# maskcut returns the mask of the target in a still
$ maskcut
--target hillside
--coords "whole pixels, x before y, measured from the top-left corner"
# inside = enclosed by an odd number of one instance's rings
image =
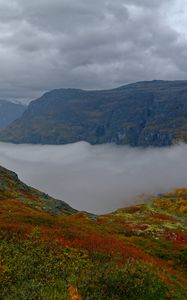
[[[25,111],[26,107],[25,105],[13,103],[9,101],[0,100],[0,128],[4,128],[5,127],[15,120],[21,116],[24,111]]]
[[[25,213],[33,212],[38,211],[38,215],[41,212],[47,212],[53,214],[70,214],[76,211],[63,201],[54,199],[48,195],[28,186],[20,181],[17,174],[4,168],[0,166],[0,191],[1,211],[3,208],[6,210],[8,206],[15,207],[15,210],[13,209],[9,211],[9,218],[15,215],[15,211],[19,208],[24,209]]]
[[[95,144],[107,143],[128,144],[132,146],[163,146],[170,145],[178,141],[187,141],[187,81],[152,81],[150,82],[140,82],[120,87],[112,90],[92,91],[88,91],[73,89],[64,89],[54,90],[45,94],[40,98],[30,103],[28,108],[23,115],[4,130],[0,132],[0,141],[19,143],[62,144],[76,142],[82,140]]]
[[[3,300],[15,299],[24,300],[39,299],[43,300],[62,299],[72,299],[115,300],[120,299],[151,300],[172,299],[187,300],[187,189],[178,189],[177,191],[150,199],[150,203],[121,209],[113,213],[100,216],[92,215],[85,212],[76,212],[63,202],[59,202],[40,192],[27,186],[20,181],[16,174],[0,167],[0,182],[1,186],[0,199],[0,234],[1,238],[0,249],[1,258],[0,269],[0,294]]]

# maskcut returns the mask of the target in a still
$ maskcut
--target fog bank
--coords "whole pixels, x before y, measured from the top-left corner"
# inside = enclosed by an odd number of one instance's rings
[[[61,199],[65,201],[76,209],[89,211],[95,213],[105,213],[137,202],[137,196],[144,193],[155,194],[168,191],[177,187],[187,187],[187,145],[183,144],[166,148],[142,149],[133,148],[125,146],[105,145],[93,146],[85,142],[81,142],[73,144],[58,146],[24,145],[17,145],[0,143],[0,165],[8,168],[18,173],[20,179],[26,183],[47,193],[54,197]]]

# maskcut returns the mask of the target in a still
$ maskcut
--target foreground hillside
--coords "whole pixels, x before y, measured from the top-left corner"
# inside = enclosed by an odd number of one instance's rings
[[[1,257],[0,270],[0,294],[3,300],[16,299],[23,300],[28,299],[41,300],[64,299],[91,299],[95,300],[132,299],[142,300],[181,299],[187,299],[187,189],[179,189],[172,193],[152,198],[149,204],[144,204],[117,210],[113,213],[101,216],[92,215],[85,212],[76,212],[64,202],[60,202],[20,182],[16,174],[0,167],[0,233],[1,237],[0,250]]]
[[[8,127],[0,132],[0,140],[7,142],[24,143],[57,144],[62,144],[71,143],[83,140],[93,144],[107,143],[128,144],[132,146],[163,146],[170,145],[178,141],[187,141],[187,81],[154,81],[150,82],[141,82],[124,86],[113,90],[93,91],[86,91],[74,89],[64,89],[54,90],[45,94],[40,98],[32,102],[22,117],[14,122]]]

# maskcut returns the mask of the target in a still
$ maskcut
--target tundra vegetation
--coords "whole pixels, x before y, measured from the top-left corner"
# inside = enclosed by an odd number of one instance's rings
[[[136,300],[155,300],[174,299],[183,300],[187,299],[187,189],[179,189],[173,192],[152,198],[148,203],[120,209],[107,215],[96,215],[75,211],[64,202],[60,202],[38,191],[23,184],[13,172],[0,168],[0,294],[2,300],[71,300],[75,299],[112,300],[123,299]]]

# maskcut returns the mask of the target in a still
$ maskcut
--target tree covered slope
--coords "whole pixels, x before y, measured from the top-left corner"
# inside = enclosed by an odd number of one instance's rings
[[[87,91],[75,89],[64,89],[54,90],[45,94],[40,98],[32,102],[21,118],[18,119],[5,129],[0,132],[0,141],[20,143],[63,144],[75,142],[82,140],[89,142],[93,144],[107,143],[128,144],[132,146],[163,146],[170,145],[180,140],[187,141],[187,81],[152,81],[150,82],[140,82],[124,86],[113,90],[91,91]]]
[[[47,300],[58,299],[86,299],[103,300],[122,299],[136,300],[187,299],[187,189],[179,189],[174,192],[150,199],[150,203],[120,209],[113,213],[100,216],[92,215],[85,212],[77,212],[64,203],[60,204],[48,196],[31,188],[20,182],[15,174],[1,167],[0,172],[0,182],[1,186],[0,197],[0,252],[1,256],[0,269],[0,294],[3,300],[16,299],[22,300],[37,299]]]

